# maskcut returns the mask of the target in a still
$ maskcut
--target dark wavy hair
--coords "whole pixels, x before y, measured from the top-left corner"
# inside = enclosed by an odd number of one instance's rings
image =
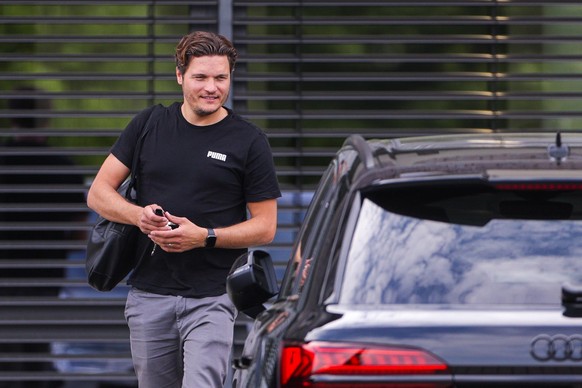
[[[234,70],[235,64],[238,54],[231,41],[221,35],[210,32],[202,31],[196,31],[188,34],[183,37],[176,47],[175,59],[177,68],[183,75],[188,67],[192,58],[207,56],[227,56],[229,63],[229,68],[231,72]]]

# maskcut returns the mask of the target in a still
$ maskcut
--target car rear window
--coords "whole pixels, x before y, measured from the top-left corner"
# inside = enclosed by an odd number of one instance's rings
[[[340,303],[355,304],[474,304],[517,305],[530,304],[559,305],[561,301],[561,292],[563,284],[582,285],[582,249],[581,192],[576,190],[537,189],[507,186],[500,189],[485,184],[445,185],[393,188],[389,187],[365,193],[349,249],[340,295]]]

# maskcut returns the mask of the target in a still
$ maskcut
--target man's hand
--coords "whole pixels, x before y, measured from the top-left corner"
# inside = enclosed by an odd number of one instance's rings
[[[207,229],[200,227],[184,217],[173,216],[169,212],[165,212],[163,217],[156,216],[156,226],[161,222],[167,227],[152,229],[149,234],[150,239],[162,249],[167,252],[175,253],[184,252],[196,248],[204,248],[207,235]],[[169,221],[179,226],[173,229],[167,225]]]

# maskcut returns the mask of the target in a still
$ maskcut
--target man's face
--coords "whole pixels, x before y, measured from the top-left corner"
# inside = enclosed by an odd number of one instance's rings
[[[219,111],[227,99],[230,89],[230,85],[231,81],[228,58],[225,56],[205,56],[192,59],[184,74],[176,70],[177,82],[182,86],[184,101],[188,109],[188,115],[194,115],[199,117],[207,117]]]

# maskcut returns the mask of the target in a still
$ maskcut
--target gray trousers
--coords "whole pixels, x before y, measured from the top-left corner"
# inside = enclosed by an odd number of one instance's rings
[[[233,341],[234,323],[237,313],[236,309],[226,294],[218,297],[210,297],[198,299],[154,294],[132,288],[128,295],[125,311],[125,316],[129,326],[132,357],[140,388],[198,388],[202,387],[215,388],[223,387],[230,368],[229,362]]]

